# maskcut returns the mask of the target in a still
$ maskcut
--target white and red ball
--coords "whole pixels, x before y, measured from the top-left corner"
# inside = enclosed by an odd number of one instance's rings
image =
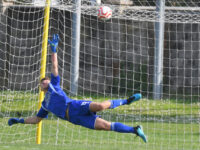
[[[103,20],[107,20],[111,18],[112,16],[112,11],[110,7],[106,6],[101,6],[98,10],[98,18]]]

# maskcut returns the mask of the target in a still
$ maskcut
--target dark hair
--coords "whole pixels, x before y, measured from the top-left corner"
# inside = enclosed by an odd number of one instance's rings
[[[45,77],[41,79],[40,82],[41,83],[45,80],[50,80],[50,78],[49,77]]]

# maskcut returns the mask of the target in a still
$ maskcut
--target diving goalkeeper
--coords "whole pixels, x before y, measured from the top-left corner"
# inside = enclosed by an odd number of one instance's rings
[[[76,100],[70,99],[60,87],[60,78],[58,74],[58,66],[57,53],[56,49],[58,45],[59,37],[58,35],[53,35],[52,41],[48,40],[51,47],[52,54],[51,55],[52,66],[51,71],[51,80],[47,77],[43,78],[40,83],[41,90],[45,93],[45,97],[43,101],[40,109],[36,116],[25,118],[27,119],[19,118],[10,118],[8,121],[8,125],[11,126],[18,123],[27,124],[36,124],[40,122],[44,118],[48,118],[48,112],[51,112],[61,119],[66,120],[76,125],[80,125],[87,128],[91,129],[100,130],[112,131],[124,133],[131,133],[135,134],[140,137],[141,137],[144,142],[147,142],[147,139],[144,133],[141,125],[133,127],[128,126],[124,124],[117,122],[110,122],[103,119],[96,115],[96,112],[101,111],[107,109],[113,109],[119,106],[124,105],[128,105],[133,102],[137,101],[141,98],[141,94],[138,93],[131,96],[127,99],[112,100],[108,101],[100,102],[95,102],[83,100]]]

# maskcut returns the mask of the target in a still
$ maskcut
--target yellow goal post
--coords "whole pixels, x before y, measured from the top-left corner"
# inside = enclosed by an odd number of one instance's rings
[[[42,48],[41,63],[40,76],[40,80],[45,77],[46,67],[47,50],[48,38],[49,23],[50,7],[50,0],[46,0],[45,10],[44,17],[44,26],[43,31]],[[37,125],[36,142],[37,144],[41,144],[41,133],[42,121],[40,121]],[[44,98],[44,92],[41,91],[41,88],[39,91],[39,100],[38,109],[40,109],[42,101]]]

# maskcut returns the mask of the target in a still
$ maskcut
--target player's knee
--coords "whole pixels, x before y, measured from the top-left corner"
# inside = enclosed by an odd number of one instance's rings
[[[110,125],[107,123],[103,123],[101,124],[95,127],[97,128],[94,129],[99,130],[105,130],[109,131],[110,129]]]
[[[101,111],[105,109],[104,105],[102,103],[98,103],[96,107],[97,109],[97,111]]]
[[[104,124],[100,130],[104,130],[109,131],[110,130],[110,126],[109,126],[106,124],[105,126]]]
[[[106,107],[104,103],[96,102],[94,102],[90,104],[90,110],[93,112],[101,111],[105,109],[106,109]]]

